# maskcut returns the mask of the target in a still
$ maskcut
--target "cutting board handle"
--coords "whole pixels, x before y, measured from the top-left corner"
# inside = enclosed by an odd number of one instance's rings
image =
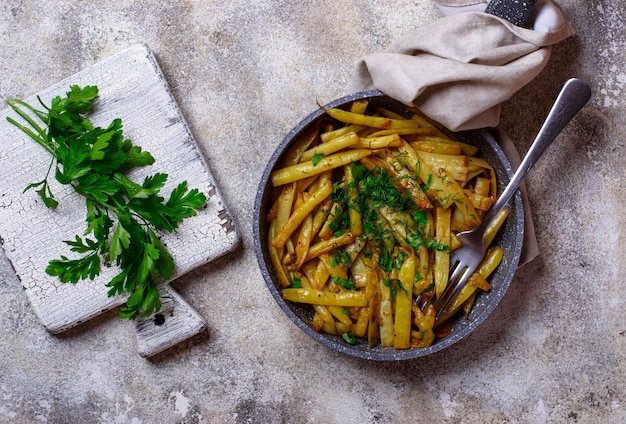
[[[174,290],[167,283],[159,288],[162,304],[160,311],[147,318],[136,319],[137,350],[142,357],[149,357],[161,352],[191,337],[207,330],[207,324],[204,318],[195,310]]]

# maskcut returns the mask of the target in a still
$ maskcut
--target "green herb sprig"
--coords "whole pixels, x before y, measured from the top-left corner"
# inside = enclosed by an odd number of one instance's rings
[[[102,265],[116,264],[121,271],[107,283],[109,297],[127,292],[126,304],[117,312],[120,317],[131,318],[150,315],[160,309],[161,301],[157,286],[159,282],[170,278],[175,267],[173,258],[157,236],[157,232],[173,232],[184,219],[195,215],[206,203],[206,196],[196,189],[188,189],[186,181],[179,184],[166,200],[160,193],[168,178],[167,174],[159,173],[146,177],[141,184],[131,181],[126,175],[128,171],[155,163],[153,156],[123,137],[122,120],[116,119],[106,128],[94,127],[87,116],[98,94],[98,87],[72,85],[64,97],[56,96],[48,107],[39,99],[44,110],[40,110],[19,99],[8,99],[7,104],[23,119],[24,124],[8,116],[8,121],[19,128],[51,155],[51,161],[43,180],[27,185],[24,191],[34,189],[48,208],[55,208],[59,205],[50,187],[49,180],[52,172],[59,183],[70,186],[85,199],[87,228],[83,236],[76,235],[74,240],[64,241],[79,258],[71,259],[65,256],[50,261],[45,271],[52,276],[58,276],[62,282],[76,283],[80,280],[92,279],[99,275]]]

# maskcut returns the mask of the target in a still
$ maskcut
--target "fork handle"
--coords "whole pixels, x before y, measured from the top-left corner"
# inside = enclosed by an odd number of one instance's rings
[[[531,169],[542,155],[568,123],[588,101],[591,95],[591,91],[587,84],[577,78],[571,78],[563,86],[545,121],[523,160],[502,194],[484,218],[481,225],[488,226],[504,207],[519,187]]]

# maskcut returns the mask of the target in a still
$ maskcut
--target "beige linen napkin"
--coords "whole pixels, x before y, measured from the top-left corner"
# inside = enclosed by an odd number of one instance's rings
[[[500,105],[541,72],[550,58],[551,46],[572,35],[572,30],[559,6],[551,0],[538,0],[526,24],[529,28],[519,27],[506,20],[484,12],[488,2],[477,0],[438,0],[437,5],[445,16],[423,25],[408,33],[384,51],[364,56],[356,64],[352,80],[352,91],[376,89],[405,104],[416,107],[432,118],[454,131],[498,126],[500,114]],[[539,252],[526,195],[523,189],[526,218],[524,249],[520,264],[526,264],[537,256]],[[510,138],[501,130],[494,131],[514,167],[520,163],[519,155]]]
[[[460,10],[475,10],[481,8],[486,2],[455,0],[440,0],[442,10],[452,14],[427,23],[408,33],[384,51],[369,55],[359,60],[353,73],[352,86],[354,91],[377,89],[403,103],[417,107],[429,116],[454,131],[486,127],[495,127],[499,122],[500,105],[542,71],[550,57],[551,46],[570,36],[572,32],[560,9],[555,3],[548,1],[538,2],[535,8],[544,13],[536,13],[529,19],[541,24],[540,31],[518,27],[506,20],[486,13]],[[545,19],[550,14],[552,19]]]

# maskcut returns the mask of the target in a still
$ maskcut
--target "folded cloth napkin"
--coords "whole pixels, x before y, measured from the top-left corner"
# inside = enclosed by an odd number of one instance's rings
[[[487,2],[474,0],[438,0],[437,5],[446,16],[423,25],[408,33],[384,51],[366,56],[358,61],[353,74],[352,83],[353,91],[376,89],[403,103],[417,107],[429,116],[454,131],[497,126],[500,115],[500,104],[508,99],[543,70],[550,56],[551,46],[572,35],[572,30],[560,8],[552,0],[541,0],[536,3],[527,22],[530,29],[517,26],[505,19],[481,11],[487,7]]]
[[[435,3],[444,16],[411,31],[384,51],[366,56],[357,62],[352,79],[352,91],[376,89],[407,105],[417,107],[427,115],[454,131],[498,126],[500,115],[500,105],[541,72],[550,58],[551,46],[574,34],[560,7],[551,0],[537,0],[525,23],[528,28],[518,26],[503,18],[487,13],[489,2],[478,0],[439,0]],[[539,250],[525,188],[521,185],[525,214],[524,248],[520,260],[520,266],[527,264],[539,255]],[[513,166],[519,166],[520,157],[512,141],[504,131],[495,127],[493,132]]]

